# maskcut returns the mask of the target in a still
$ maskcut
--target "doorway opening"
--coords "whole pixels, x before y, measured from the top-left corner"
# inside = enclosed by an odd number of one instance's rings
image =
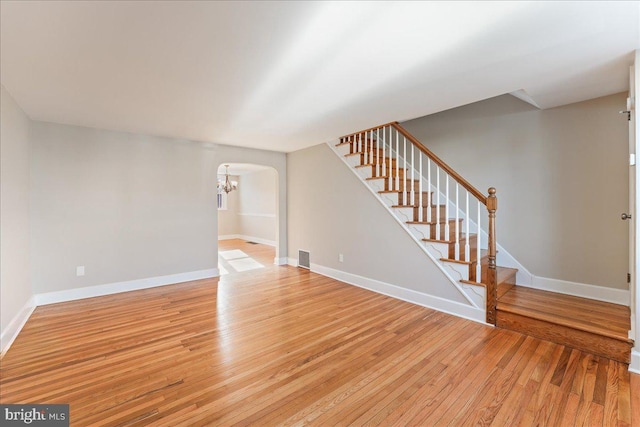
[[[266,166],[242,163],[224,163],[217,170],[218,184],[217,198],[218,212],[218,266],[221,276],[252,271],[258,271],[273,267],[278,243],[278,178],[276,170]]]

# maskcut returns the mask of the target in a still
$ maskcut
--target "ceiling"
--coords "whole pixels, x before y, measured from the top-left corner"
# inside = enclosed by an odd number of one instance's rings
[[[640,48],[640,2],[381,2],[284,1],[280,2],[193,2],[1,1],[0,6],[0,80],[31,119],[288,152],[316,144],[378,124],[415,118],[513,91],[544,109],[628,90],[628,68],[633,62],[633,51]]]
[[[255,164],[237,163],[229,163],[228,171],[230,175],[237,176],[246,175],[267,170],[273,170],[273,168],[265,166]],[[225,175],[226,171],[225,165],[220,165],[218,169],[218,175]]]

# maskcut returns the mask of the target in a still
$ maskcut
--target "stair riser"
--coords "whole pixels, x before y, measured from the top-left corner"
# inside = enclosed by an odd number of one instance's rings
[[[435,222],[437,218],[437,208],[440,212],[440,221],[444,221],[444,218],[446,218],[446,208],[444,205],[438,206],[440,207],[432,206],[429,208],[423,206],[423,214],[422,221],[428,221],[430,218],[430,222]],[[413,207],[413,221],[420,221],[419,214],[419,207]],[[431,212],[429,217],[429,211]]]
[[[435,238],[438,228],[440,229],[440,233],[441,239],[446,240],[454,240],[456,235],[456,220],[454,219],[448,221],[449,231],[448,236],[445,232],[447,227],[447,222],[443,222],[438,225],[434,224],[430,226],[430,232],[431,238]],[[459,232],[462,233],[462,226],[461,221],[459,227]]]
[[[487,277],[488,263],[488,257],[484,257],[481,261],[481,280],[475,280],[477,262],[476,264],[475,262],[470,266],[470,275],[473,275],[474,279],[472,279],[486,284]],[[516,285],[516,272],[500,280],[499,284]],[[476,256],[475,254],[471,257],[475,260]],[[471,273],[472,269],[474,273]]]
[[[396,163],[396,159],[391,159],[387,156],[383,158],[383,154],[381,151],[377,156],[375,151],[372,153],[359,153],[351,156],[359,159],[360,165],[366,165],[370,164],[381,165],[385,164],[388,168],[393,169],[397,169]],[[399,168],[403,168],[400,165]]]
[[[611,338],[580,330],[513,313],[502,311],[498,309],[496,326],[506,329],[512,330],[546,340],[577,349],[585,352],[594,354],[627,364],[630,362],[631,344]]]
[[[373,165],[362,165],[357,167],[359,174],[361,169],[366,170],[367,177],[376,177],[387,176],[390,172],[393,180],[397,175],[401,180],[404,179],[405,169],[400,168],[399,170],[387,168],[385,172],[382,167],[382,164],[378,165]]]
[[[401,192],[397,194],[397,205],[417,205],[420,203],[419,196],[419,192],[414,192],[414,199],[411,198],[411,192]],[[433,197],[433,192],[428,192],[422,191],[422,203],[423,207],[427,205],[433,204],[433,200],[428,200]]]
[[[397,184],[395,179],[392,179],[390,183],[388,179],[384,179],[383,188],[385,191],[394,190],[404,191],[411,190],[411,183],[399,178]],[[413,191],[419,191],[420,187],[418,181],[413,181]]]
[[[466,257],[466,239],[459,239],[459,248],[460,260],[464,260]],[[470,254],[476,252],[477,246],[476,248],[477,240],[473,234],[469,240],[469,248]],[[455,251],[456,243],[449,243],[449,259],[455,259]]]
[[[347,146],[356,148],[360,146],[369,146],[372,142],[375,146],[375,139],[373,140],[369,138],[366,138],[362,137],[359,141],[359,135],[355,135],[348,138],[341,138],[340,143],[344,145],[342,146]]]

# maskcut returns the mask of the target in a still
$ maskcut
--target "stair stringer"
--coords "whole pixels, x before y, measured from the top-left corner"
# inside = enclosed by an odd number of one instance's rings
[[[349,168],[369,190],[428,257],[444,274],[451,283],[472,307],[482,313],[481,319],[475,319],[483,322],[486,317],[486,294],[484,286],[461,283],[460,280],[468,280],[468,266],[464,265],[462,269],[460,264],[442,261],[441,258],[446,257],[448,249],[446,244],[435,242],[423,242],[421,235],[423,231],[416,228],[412,230],[406,222],[413,219],[413,208],[391,208],[390,200],[383,198],[379,191],[383,189],[381,180],[366,180],[370,173],[366,172],[367,168],[355,168],[359,163],[355,156],[344,157],[349,152],[341,152],[340,148],[336,147],[337,141],[326,143],[331,149]]]

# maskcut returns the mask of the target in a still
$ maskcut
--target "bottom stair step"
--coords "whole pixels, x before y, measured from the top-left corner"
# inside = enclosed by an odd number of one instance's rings
[[[497,308],[497,326],[505,329],[509,329],[625,363],[629,363],[633,341],[628,338],[628,331],[630,327],[630,312],[628,307],[599,301],[518,286],[514,286],[499,293]]]

